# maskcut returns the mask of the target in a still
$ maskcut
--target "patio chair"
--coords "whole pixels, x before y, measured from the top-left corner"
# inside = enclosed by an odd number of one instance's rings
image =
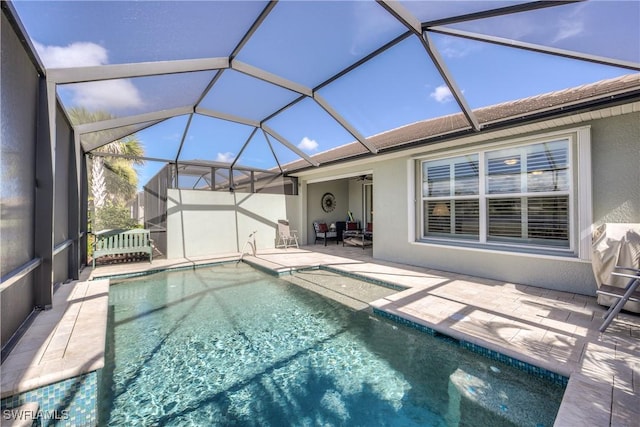
[[[299,248],[297,236],[297,230],[290,230],[289,220],[278,220],[278,241],[276,245],[277,248],[282,247],[286,249],[290,246],[294,246],[294,244],[296,248]]]
[[[373,226],[371,222],[368,222],[366,226],[366,228],[364,232],[364,237],[367,239],[373,240],[373,229],[372,231]]]
[[[602,284],[596,292],[601,295],[612,297],[616,299],[614,303],[609,308],[603,317],[604,321],[598,331],[604,332],[613,320],[623,308],[628,301],[640,302],[640,292],[638,288],[640,285],[640,269],[616,266],[616,270],[623,270],[631,273],[613,272],[612,275],[630,279],[625,288],[621,288]]]
[[[362,230],[361,230],[359,221],[347,221],[344,229],[342,237],[344,241],[345,238],[357,236],[361,233]]]
[[[327,239],[335,239],[337,245],[338,241],[337,236],[337,231],[331,231],[327,225],[324,221],[314,221],[313,224],[315,235],[315,239],[314,244],[320,239],[324,239],[324,245],[327,246]]]

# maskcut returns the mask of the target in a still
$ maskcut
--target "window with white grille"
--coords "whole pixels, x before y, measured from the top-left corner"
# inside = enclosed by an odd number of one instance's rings
[[[488,149],[450,158],[421,161],[422,201],[422,239],[436,238],[462,240],[490,244],[552,247],[558,249],[567,249],[571,247],[573,174],[572,167],[572,146],[568,138],[498,149]]]

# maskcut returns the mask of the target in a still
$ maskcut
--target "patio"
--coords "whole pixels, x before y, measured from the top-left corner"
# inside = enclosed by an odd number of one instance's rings
[[[622,313],[602,335],[598,331],[605,309],[597,304],[595,297],[555,291],[377,260],[373,258],[370,249],[338,245],[310,245],[305,247],[258,251],[257,256],[244,256],[246,261],[280,273],[304,267],[327,266],[350,273],[402,286],[408,288],[371,303],[373,307],[451,336],[571,378],[555,425],[628,426],[631,420],[640,418],[640,375],[640,316]],[[237,259],[238,254],[228,254],[223,257],[157,261],[99,267],[90,274],[92,278],[170,267],[181,267]]]

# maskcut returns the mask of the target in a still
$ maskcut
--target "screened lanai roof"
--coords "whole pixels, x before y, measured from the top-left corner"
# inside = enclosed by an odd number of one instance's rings
[[[640,1],[283,1],[275,2],[253,1],[19,1],[5,4],[23,26],[67,114],[73,119],[84,150],[89,153],[116,139],[135,133],[145,148],[144,158],[163,162],[208,161],[267,170],[290,170],[335,159],[347,145],[357,154],[375,154],[386,146],[379,143],[390,129],[415,129],[419,122],[424,134],[445,134],[463,131],[480,132],[513,115],[502,113],[487,121],[487,107],[498,104],[516,106],[513,102],[606,80],[621,81],[640,70]]]

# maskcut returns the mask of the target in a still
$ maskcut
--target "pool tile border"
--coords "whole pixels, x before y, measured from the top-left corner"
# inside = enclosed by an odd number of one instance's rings
[[[429,327],[372,306],[374,314],[381,316],[419,331],[446,341],[463,349],[468,350],[492,360],[497,361],[516,368],[531,375],[551,382],[554,384],[566,387],[569,380],[567,376],[536,366],[518,359],[484,347],[465,340],[455,338]],[[354,273],[326,265],[322,265],[310,267],[294,268],[279,272],[271,270],[266,267],[243,260],[245,262],[259,269],[276,276],[289,275],[298,271],[321,270],[327,271],[351,278],[367,282],[399,291],[405,291],[407,287]]]
[[[0,401],[0,407],[4,417],[5,411],[10,411],[30,402],[35,402],[39,404],[38,413],[26,413],[22,415],[25,419],[33,419],[33,425],[42,426],[97,426],[97,397],[98,371],[93,371],[88,373],[45,386],[24,392],[4,398]]]
[[[442,333],[434,329],[381,309],[373,307],[373,313],[379,316],[393,321],[432,336],[443,339],[451,344],[483,356],[492,360],[501,362],[534,376],[564,387],[568,385],[569,378],[565,376],[520,360],[486,348],[462,339],[458,339]]]
[[[222,261],[210,262],[202,264],[197,264],[173,267],[164,267],[141,271],[137,272],[127,273],[109,274],[101,276],[95,276],[90,279],[90,281],[107,279],[112,280],[116,280],[131,279],[164,272],[184,271],[189,270],[195,270],[201,268],[213,267],[218,265],[235,263],[239,262],[234,260],[224,260]],[[247,262],[243,260],[242,262]]]

